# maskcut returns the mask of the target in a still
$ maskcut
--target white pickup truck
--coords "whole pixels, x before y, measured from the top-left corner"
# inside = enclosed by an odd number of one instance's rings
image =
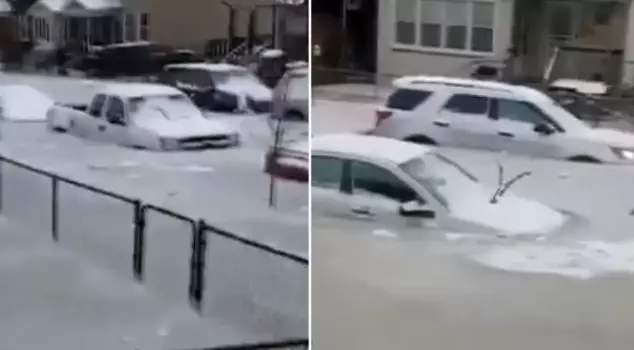
[[[240,142],[239,132],[223,121],[206,119],[202,113],[184,93],[172,87],[154,84],[113,83],[103,85],[95,94],[87,107],[75,107],[56,105],[49,109],[46,116],[47,129],[58,132],[67,132],[80,137],[110,142],[130,147],[164,151],[237,146]]]

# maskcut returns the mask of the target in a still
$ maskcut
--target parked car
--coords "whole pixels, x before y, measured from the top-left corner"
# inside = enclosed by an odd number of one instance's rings
[[[265,157],[264,168],[264,172],[275,177],[275,178],[294,181],[303,183],[307,183],[309,179],[309,172],[310,168],[309,163],[309,142],[306,140],[298,142],[293,142],[270,148]]]
[[[308,69],[305,64],[301,66],[291,67],[280,80],[273,92],[273,110],[272,117],[279,118],[290,120],[309,121],[309,92]]]
[[[69,61],[65,68],[85,72],[88,76],[101,77],[132,76],[145,76],[158,74],[164,66],[174,63],[187,62],[198,62],[203,60],[192,51],[188,50],[179,50],[169,46],[156,44],[148,42],[129,42],[104,46],[83,56],[78,57]]]
[[[394,81],[395,89],[382,107],[377,110],[375,127],[369,133],[421,144],[450,146],[508,152],[538,157],[565,159],[573,161],[597,163],[601,162],[634,164],[634,134],[622,131],[604,128],[594,128],[580,120],[569,111],[543,92],[528,87],[495,82],[430,76],[401,77]]]
[[[198,107],[211,111],[232,112],[240,112],[251,111],[258,114],[271,112],[272,98],[272,91],[266,86],[250,71],[244,67],[235,65],[225,64],[197,63],[190,63],[186,64],[173,64],[166,66],[159,76],[157,81],[177,88],[189,95]]]
[[[229,147],[238,145],[240,140],[238,131],[221,121],[207,119],[185,94],[173,88],[157,84],[125,83],[104,84],[85,109],[80,107],[53,106],[47,113],[46,122],[49,129],[60,132],[68,132],[81,137],[111,142],[131,147],[164,151],[198,149],[214,147]]]
[[[537,201],[517,196],[509,191],[502,193],[479,182],[477,178],[453,160],[431,147],[387,138],[356,134],[324,134],[313,138],[311,142],[311,210],[313,217],[372,222],[385,228],[409,228],[422,229],[421,234],[436,230],[455,232],[486,233],[512,235],[539,235],[562,230],[571,222],[572,216],[549,207]]]

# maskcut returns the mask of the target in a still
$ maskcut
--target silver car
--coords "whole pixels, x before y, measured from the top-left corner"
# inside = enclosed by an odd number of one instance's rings
[[[280,118],[288,120],[301,121],[308,121],[309,90],[308,71],[308,67],[302,66],[300,67],[293,67],[287,71],[278,83],[273,92],[273,111],[272,116],[275,118]]]

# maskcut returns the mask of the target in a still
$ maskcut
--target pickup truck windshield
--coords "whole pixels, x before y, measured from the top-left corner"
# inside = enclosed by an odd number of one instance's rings
[[[169,120],[174,120],[193,119],[200,115],[200,112],[186,95],[165,95],[163,96],[147,96],[130,99],[131,112],[134,114],[146,108],[151,108],[159,112],[165,118]]]
[[[211,72],[211,76],[213,80],[216,84],[233,84],[250,83],[259,82],[258,78],[250,72],[246,70],[236,69],[235,70],[217,71]]]

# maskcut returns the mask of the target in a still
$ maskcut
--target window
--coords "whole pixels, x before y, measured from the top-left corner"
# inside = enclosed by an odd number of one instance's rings
[[[396,0],[396,18],[395,22],[396,42],[398,44],[423,48],[444,49],[455,51],[477,52],[488,53],[493,52],[494,32],[495,2],[487,0]]]
[[[368,193],[381,196],[402,203],[420,199],[416,192],[408,185],[391,172],[383,168],[365,162],[357,161],[353,161],[351,167],[353,193],[357,194]]]
[[[489,108],[489,99],[481,96],[472,95],[464,94],[455,94],[449,99],[443,109],[456,113],[467,114],[474,114],[483,115],[488,114]]]
[[[124,122],[125,110],[123,101],[117,97],[112,97],[108,100],[108,104],[106,112],[106,118],[109,123],[114,124],[120,124]]]
[[[538,124],[547,123],[548,119],[537,109],[525,102],[519,101],[500,99],[497,103],[498,107],[497,116],[500,119],[510,120],[520,122],[532,124]]]
[[[416,42],[416,14],[417,2],[420,0],[399,0],[396,4],[396,42],[401,44],[410,45],[414,45]]]
[[[472,16],[471,39],[471,51],[482,52],[493,52],[493,41],[494,7],[493,3],[481,2],[474,2],[472,5]]]
[[[34,17],[30,15],[28,15],[26,20],[27,22],[27,35],[29,39],[32,39],[34,36]]]
[[[107,98],[104,94],[100,94],[95,96],[90,105],[88,109],[88,114],[94,117],[100,118],[102,110]]]
[[[140,26],[139,30],[140,32],[139,37],[140,35],[140,39],[145,41],[149,40],[149,32],[150,28],[149,15],[146,13],[142,13],[140,16]]]
[[[137,28],[136,19],[135,15],[131,14],[126,14],[125,17],[125,40],[128,41],[136,41],[137,39]]]
[[[553,2],[548,4],[549,22],[549,30],[551,36],[564,40],[571,38],[574,34],[573,14],[573,10],[570,4],[559,2]]]
[[[387,100],[386,107],[393,109],[404,110],[409,111],[413,110],[418,106],[424,102],[431,94],[431,92],[422,90],[406,89],[398,89],[392,93]]]
[[[341,187],[341,181],[343,177],[344,169],[344,160],[336,158],[323,156],[311,156],[311,185],[316,187],[339,190]]]

